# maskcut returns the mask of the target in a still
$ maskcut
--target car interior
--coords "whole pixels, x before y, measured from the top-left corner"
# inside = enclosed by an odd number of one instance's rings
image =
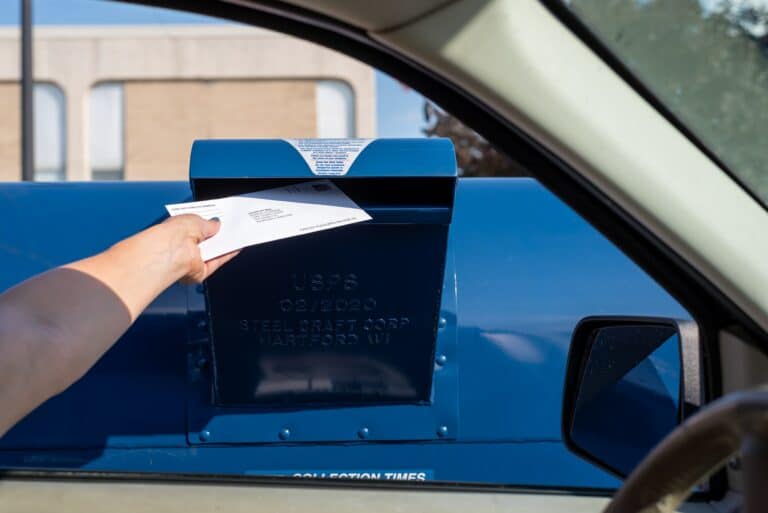
[[[638,63],[621,55],[573,0],[428,0],[357,2],[350,0],[122,0],[116,3],[206,16],[285,35],[326,48],[387,74],[456,118],[513,163],[523,177],[469,178],[451,169],[452,150],[437,143],[381,149],[382,167],[359,160],[359,176],[333,181],[384,227],[317,235],[315,248],[297,241],[237,260],[201,287],[173,285],[83,381],[27,419],[0,442],[0,509],[7,511],[395,511],[763,511],[767,500],[768,393],[762,387],[768,378],[768,217],[764,198],[640,76]],[[313,258],[316,268],[355,267],[357,275],[320,276],[322,288],[355,281],[370,265],[380,304],[399,303],[427,318],[423,338],[435,337],[437,346],[387,362],[404,367],[422,357],[425,377],[416,393],[390,388],[355,400],[389,410],[355,411],[356,404],[333,405],[337,393],[301,396],[276,414],[258,393],[246,376],[251,359],[221,342],[239,331],[222,327],[231,316],[249,335],[270,331],[248,312],[272,307],[247,294],[258,288],[280,295],[281,277]],[[84,224],[82,239],[55,257],[52,243],[0,229],[0,243],[55,263],[158,221],[137,206],[216,198],[302,182],[301,174],[281,163],[260,181],[248,164],[280,146],[238,147],[213,142],[194,146],[188,182],[77,183],[66,189],[41,183],[37,189],[9,189],[0,213],[33,232],[46,222],[31,215],[32,202],[43,202],[51,217],[71,216]],[[9,275],[2,289],[49,265],[13,255],[0,258]],[[414,475],[413,480],[354,480],[346,468],[372,473],[390,470]],[[107,422],[75,418],[86,394],[96,396]],[[112,206],[120,213],[109,226],[89,221],[88,209]],[[359,363],[351,360],[314,363],[343,377]],[[262,381],[304,361],[278,361],[257,376]],[[417,152],[431,152],[416,174],[407,166]],[[133,387],[134,399],[110,401],[110,393]],[[273,271],[262,276],[253,270],[265,261]],[[400,316],[394,327],[419,321]],[[205,349],[210,329],[216,351]],[[183,426],[160,420],[174,414]],[[417,461],[435,462],[434,468],[416,467]],[[158,349],[163,336],[177,341]],[[318,428],[307,435],[301,421]]]

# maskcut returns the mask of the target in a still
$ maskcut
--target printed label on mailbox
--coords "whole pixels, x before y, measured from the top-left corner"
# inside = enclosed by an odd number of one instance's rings
[[[296,478],[311,479],[340,479],[363,480],[408,481],[425,481],[434,479],[434,471],[430,469],[401,469],[397,470],[387,469],[343,470],[288,470],[266,471],[247,471],[247,475],[276,476],[284,476]]]
[[[371,143],[374,139],[283,139],[295,148],[305,161],[313,174],[320,176],[341,176],[346,175],[354,162],[363,150]]]

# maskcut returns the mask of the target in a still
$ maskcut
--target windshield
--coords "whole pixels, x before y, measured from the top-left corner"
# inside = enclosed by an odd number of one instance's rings
[[[764,204],[768,204],[768,172],[766,168],[765,138],[768,130],[768,0],[563,0],[568,6],[669,110],[693,132]]]

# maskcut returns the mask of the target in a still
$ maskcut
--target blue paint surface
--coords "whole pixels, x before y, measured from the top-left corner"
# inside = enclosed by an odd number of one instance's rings
[[[570,335],[579,319],[593,315],[639,315],[690,318],[681,306],[623,254],[533,179],[461,179],[457,186],[447,254],[455,275],[455,351],[447,357],[456,376],[457,413],[455,438],[381,443],[375,440],[322,443],[283,442],[232,445],[212,443],[193,446],[187,438],[187,396],[197,368],[190,359],[202,336],[194,331],[201,297],[192,287],[173,286],[148,308],[137,323],[83,379],[33,412],[0,441],[0,467],[90,468],[95,470],[250,474],[325,469],[432,469],[434,479],[559,487],[614,487],[617,480],[568,452],[560,441],[560,415],[564,372]],[[2,290],[36,273],[95,252],[165,217],[162,205],[190,198],[189,185],[181,183],[0,184],[0,264],[5,271],[0,277]],[[349,433],[356,433],[360,425],[348,425]]]
[[[190,443],[349,442],[454,439],[458,431],[457,375],[455,358],[436,366],[435,356],[456,355],[456,314],[455,273],[452,260],[447,264],[447,242],[454,201],[456,167],[454,149],[449,139],[381,139],[372,141],[356,155],[347,174],[332,179],[374,218],[367,222],[245,249],[236,259],[206,282],[204,316],[209,327],[210,343],[203,341],[197,350],[211,355],[213,372],[192,373],[188,421]],[[190,179],[196,200],[247,192],[276,185],[274,178],[303,181],[313,173],[294,148],[284,140],[196,140],[190,162]],[[308,141],[324,158],[328,169],[339,167],[339,140]]]
[[[229,140],[196,140],[193,145],[190,160],[190,179],[194,181],[200,178],[316,178],[301,156],[288,142],[278,139],[251,139]],[[456,162],[452,144],[449,139],[437,138],[392,139],[375,139],[357,156],[346,175],[351,178],[362,177],[411,177],[415,176],[456,177]]]

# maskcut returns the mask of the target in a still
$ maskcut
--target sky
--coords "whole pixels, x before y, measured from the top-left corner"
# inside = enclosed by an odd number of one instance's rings
[[[143,6],[124,4],[109,0],[33,0],[33,20],[36,25],[124,24],[178,24],[229,23],[214,18]],[[416,137],[423,136],[421,129],[424,125],[422,113],[423,99],[420,94],[406,88],[388,76],[377,71],[376,76],[377,104],[377,137]],[[18,25],[20,17],[20,0],[0,0],[0,25]]]

